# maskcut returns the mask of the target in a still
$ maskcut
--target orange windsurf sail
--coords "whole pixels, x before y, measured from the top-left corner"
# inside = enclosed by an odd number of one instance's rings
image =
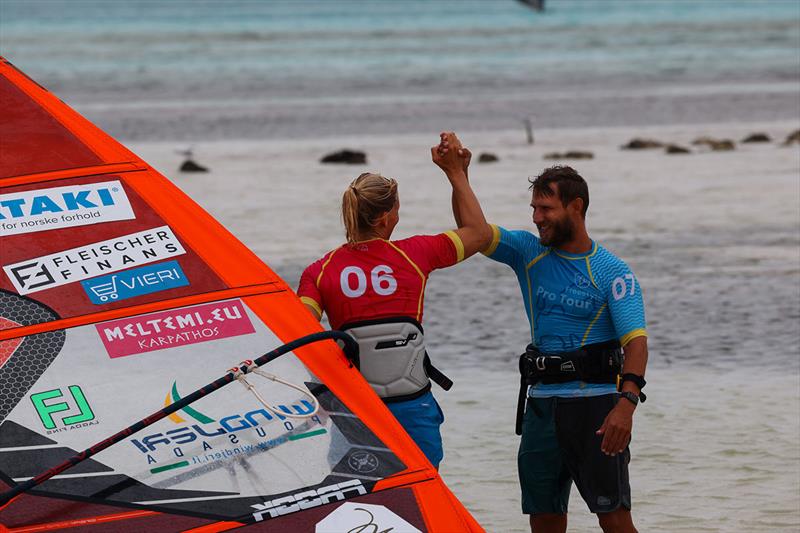
[[[0,57],[0,411],[0,493],[21,485],[165,406],[171,406],[246,359],[253,359],[283,343],[322,330],[285,282],[230,233],[162,175]],[[243,527],[275,532],[372,531],[466,532],[482,530],[333,341],[328,340],[300,347],[261,367],[282,382],[248,375],[263,399],[233,382],[189,403],[19,495],[0,508],[0,527],[17,533],[84,527],[88,531],[219,531]]]

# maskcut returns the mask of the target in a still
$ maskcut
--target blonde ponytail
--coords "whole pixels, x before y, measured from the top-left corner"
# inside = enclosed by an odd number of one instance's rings
[[[393,179],[384,177],[378,174],[364,173],[351,182],[344,192],[342,199],[342,217],[345,229],[347,242],[353,244],[370,232],[370,230],[381,216],[393,208],[397,199],[397,182]]]

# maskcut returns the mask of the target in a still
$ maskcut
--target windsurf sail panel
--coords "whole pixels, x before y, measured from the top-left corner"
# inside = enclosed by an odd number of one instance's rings
[[[284,281],[231,234],[163,176],[0,57],[0,333],[0,492],[18,485],[204,385],[244,359],[252,359],[277,346],[321,329]],[[273,410],[266,407],[241,386],[233,382],[112,445],[18,497],[0,509],[0,525],[13,532],[53,530],[83,526],[89,531],[186,530],[219,531],[247,526],[265,531],[344,531],[369,525],[393,531],[482,531],[332,340],[300,347],[262,367],[302,390],[252,377]]]

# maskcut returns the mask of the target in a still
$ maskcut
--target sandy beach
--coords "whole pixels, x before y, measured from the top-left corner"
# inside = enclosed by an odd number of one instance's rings
[[[588,224],[591,236],[624,258],[636,272],[644,291],[650,337],[649,400],[636,411],[631,472],[635,520],[641,531],[796,531],[800,524],[800,330],[800,151],[779,144],[797,126],[795,121],[761,123],[550,130],[536,131],[536,144],[527,146],[523,132],[459,132],[474,154],[494,152],[501,160],[492,164],[473,163],[469,176],[490,220],[510,228],[531,228],[527,177],[556,162],[543,160],[544,153],[577,149],[594,152],[594,160],[568,161],[588,179],[591,196]],[[227,141],[194,144],[196,161],[211,168],[208,174],[178,173],[180,142],[134,143],[129,146],[183,189],[259,255],[294,287],[304,266],[343,240],[338,212],[341,191],[351,178],[368,169],[396,177],[400,182],[401,218],[395,237],[438,232],[452,227],[447,182],[430,160],[429,150],[438,133],[427,135],[368,136],[281,141]],[[527,326],[515,278],[508,268],[477,256],[452,269],[433,274],[427,289],[425,323],[434,359],[457,381],[453,391],[436,393],[445,413],[443,478],[488,531],[507,532],[527,531],[527,519],[520,514],[513,421],[517,385],[516,356],[527,341]],[[692,155],[667,155],[661,150],[626,151],[619,148],[634,137],[651,138],[692,148]],[[340,147],[365,150],[369,164],[362,166],[321,165],[317,159]],[[569,530],[591,530],[596,522],[573,489]],[[734,152],[712,152],[689,144],[704,135],[737,141]],[[774,142],[748,145],[738,142],[752,132],[766,132]]]

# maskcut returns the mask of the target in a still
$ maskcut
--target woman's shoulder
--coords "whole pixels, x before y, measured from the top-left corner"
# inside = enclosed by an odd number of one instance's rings
[[[400,251],[405,258],[409,259],[426,271],[453,265],[463,258],[463,245],[455,232],[444,232],[434,235],[416,235],[405,239],[389,242],[395,249]]]
[[[333,256],[337,254],[341,250],[346,247],[346,245],[342,245],[329,251],[311,263],[306,267],[305,271],[319,270],[327,263],[331,260]]]
[[[385,241],[390,245],[401,248],[418,246],[433,242],[442,241],[443,239],[447,239],[446,233],[442,231],[442,233],[430,235],[431,234],[420,234],[397,240]]]

